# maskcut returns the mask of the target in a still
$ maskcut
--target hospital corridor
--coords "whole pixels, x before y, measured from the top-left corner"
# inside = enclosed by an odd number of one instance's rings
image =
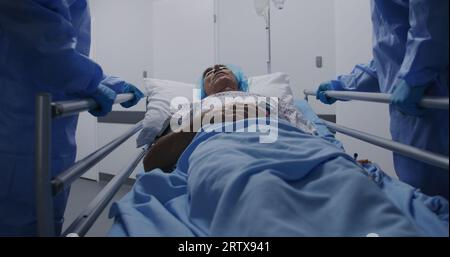
[[[262,238],[317,238],[418,237],[449,238],[449,0],[242,0],[0,0],[0,212],[0,237],[96,237],[179,238],[178,253],[192,251],[218,253],[211,245],[190,245],[187,238],[258,238],[254,243],[232,244],[232,249],[263,253],[276,248]]]

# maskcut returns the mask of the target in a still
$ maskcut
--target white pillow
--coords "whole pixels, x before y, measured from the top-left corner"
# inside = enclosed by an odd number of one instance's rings
[[[197,85],[166,80],[152,79],[145,79],[146,91],[149,98],[146,115],[144,120],[143,129],[137,139],[137,147],[141,147],[152,143],[160,135],[166,130],[170,122],[170,119],[173,114],[170,107],[171,101],[178,97],[184,97],[192,102]],[[294,98],[290,84],[290,78],[288,74],[284,73],[276,73],[249,78],[249,92],[269,97],[277,97],[285,101],[294,103]]]
[[[166,129],[169,124],[169,119],[172,115],[170,108],[171,101],[178,97],[186,97],[191,103],[193,100],[193,95],[196,85],[166,80],[150,79],[145,79],[146,92],[148,96],[148,100],[147,110],[143,124],[143,129],[137,139],[137,147],[141,147],[152,143],[156,137],[162,134]]]
[[[312,134],[316,134],[316,128],[295,105],[295,98],[291,87],[290,86],[290,76],[285,73],[275,73],[271,74],[255,77],[249,79],[249,88],[250,92],[268,97],[277,97],[279,101],[284,103],[283,109],[285,118],[286,116],[290,122],[300,128],[304,131]]]
[[[290,77],[287,73],[275,73],[266,75],[249,78],[249,92],[269,97],[278,97],[279,99],[283,99],[288,102],[294,101],[293,91],[290,86]]]

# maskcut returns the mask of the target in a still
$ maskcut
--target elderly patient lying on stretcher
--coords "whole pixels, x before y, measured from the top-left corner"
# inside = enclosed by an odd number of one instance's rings
[[[210,132],[203,128],[198,130],[189,122],[181,126],[181,132],[174,131],[158,140],[144,160],[145,170],[151,172],[140,175],[132,191],[112,208],[111,215],[117,219],[111,235],[117,236],[341,236],[448,236],[448,203],[441,199],[429,198],[421,194],[414,189],[384,175],[376,166],[359,164],[342,149],[341,145],[323,135],[319,124],[311,125],[305,110],[292,108],[288,100],[258,102],[236,101],[224,104],[218,109],[209,109],[211,101],[218,102],[226,96],[259,97],[246,92],[246,86],[236,73],[224,66],[217,66],[207,70],[204,74],[201,111],[194,111],[195,103],[187,117],[197,117],[208,120],[213,119],[211,127],[225,129]],[[277,132],[272,142],[260,142],[263,132],[232,131],[228,134],[227,128],[242,126],[246,128],[253,126],[252,121],[269,120],[268,126]],[[272,117],[276,117],[275,122],[271,122]]]
[[[264,119],[267,121],[275,121],[279,118],[289,121],[294,126],[308,133],[314,133],[314,128],[309,122],[302,118],[292,103],[284,99],[272,98],[264,97],[259,95],[247,93],[248,87],[246,79],[242,72],[233,67],[231,69],[224,65],[216,65],[205,70],[202,77],[201,92],[203,100],[198,111],[191,110],[188,123],[160,138],[157,141],[152,147],[151,151],[144,159],[144,167],[147,172],[158,168],[166,172],[171,171],[182,153],[191,142],[198,132],[199,128],[194,125],[195,120],[199,121],[200,125],[208,125],[227,122],[234,122],[242,120],[255,119]]]

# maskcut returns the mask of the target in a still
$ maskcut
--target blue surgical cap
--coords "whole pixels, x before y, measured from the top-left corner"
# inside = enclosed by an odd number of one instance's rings
[[[244,92],[248,92],[249,89],[248,80],[242,69],[234,65],[223,65],[225,66],[232,71],[238,83],[239,89],[240,91]],[[200,89],[201,99],[205,99],[207,97],[206,93],[204,89],[204,79],[202,76],[200,79],[199,85]]]

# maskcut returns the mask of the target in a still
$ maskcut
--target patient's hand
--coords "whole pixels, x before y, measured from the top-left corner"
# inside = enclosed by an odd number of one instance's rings
[[[181,155],[194,138],[197,133],[190,132],[186,132],[174,133],[172,132],[167,135],[160,138],[152,147],[149,152],[144,159],[143,163],[146,173],[155,169],[160,169],[165,172],[169,172],[173,169]]]

